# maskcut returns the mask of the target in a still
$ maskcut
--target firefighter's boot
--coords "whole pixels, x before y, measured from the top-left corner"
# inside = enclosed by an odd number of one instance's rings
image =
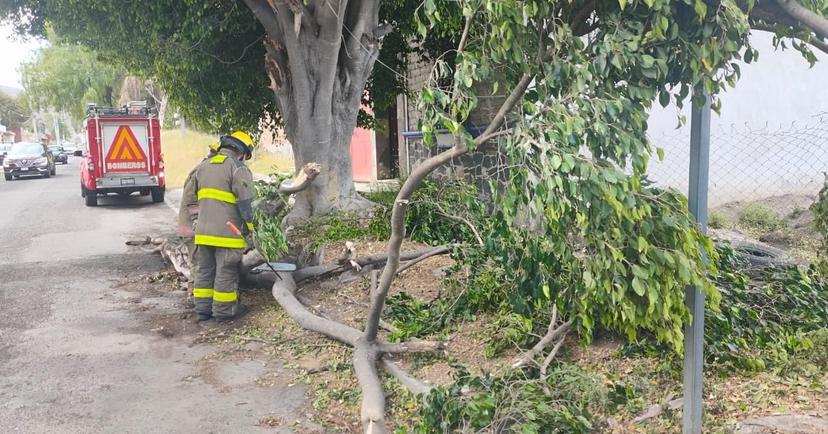
[[[229,317],[225,317],[217,318],[217,322],[221,323],[228,322],[241,318],[249,312],[249,308],[245,305],[238,302],[234,307],[234,314]]]

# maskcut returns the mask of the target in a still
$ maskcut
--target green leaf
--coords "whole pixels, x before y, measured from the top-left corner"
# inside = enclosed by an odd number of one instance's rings
[[[644,252],[649,246],[649,242],[648,244],[647,240],[640,236],[639,236],[637,240],[637,245],[639,253],[640,252]]]
[[[627,4],[627,0],[617,0],[619,1],[619,5],[622,10],[624,10]]]
[[[694,10],[700,19],[702,19],[706,16],[707,12],[707,6],[704,0],[695,0],[694,5]]]
[[[634,291],[637,295],[642,296],[645,294],[645,289],[638,277],[634,277],[632,281],[632,286]]]
[[[659,159],[659,161],[664,161],[665,153],[664,149],[660,147],[656,147],[656,152]]]
[[[659,102],[661,106],[666,108],[669,105],[670,101],[670,93],[665,90],[661,90],[659,94]]]

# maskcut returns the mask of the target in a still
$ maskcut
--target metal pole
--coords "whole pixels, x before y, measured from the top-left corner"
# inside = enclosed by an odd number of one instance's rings
[[[683,434],[702,434],[703,394],[703,350],[705,297],[698,287],[687,287],[686,292],[686,303],[692,315],[692,322],[685,326],[684,385]],[[690,212],[694,215],[703,232],[707,232],[708,208],[709,151],[710,147],[710,120],[711,112],[709,95],[703,95],[704,101],[702,105],[694,99],[692,104],[691,125],[691,138],[688,199]]]

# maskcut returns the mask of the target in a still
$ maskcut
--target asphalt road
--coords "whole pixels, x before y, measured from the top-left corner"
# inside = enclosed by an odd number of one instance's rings
[[[260,356],[261,349],[247,348],[242,355],[228,353],[226,348],[193,342],[202,325],[179,317],[183,309],[183,291],[147,292],[147,282],[137,278],[163,269],[160,257],[123,244],[127,239],[173,231],[174,212],[165,204],[152,204],[149,198],[103,198],[97,208],[85,208],[80,193],[76,158],[66,166],[58,166],[56,178],[0,181],[0,432],[51,433],[190,433],[309,432],[307,424],[295,425],[305,404],[305,388],[290,385],[291,377],[280,365]],[[262,417],[286,422],[279,428],[261,426]],[[286,378],[269,386],[257,385],[258,378]],[[152,320],[165,319],[168,332]]]

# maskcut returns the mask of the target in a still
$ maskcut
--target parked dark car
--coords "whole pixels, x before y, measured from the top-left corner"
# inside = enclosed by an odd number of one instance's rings
[[[54,159],[55,163],[68,164],[68,157],[69,155],[63,147],[59,145],[54,145],[49,147],[49,149],[52,153],[54,155]]]
[[[6,181],[23,176],[38,175],[47,178],[56,174],[54,156],[44,145],[37,143],[21,142],[13,144],[6,157],[3,162],[3,167],[4,177]]]
[[[4,159],[11,147],[11,144],[0,144],[0,165],[2,165]]]

